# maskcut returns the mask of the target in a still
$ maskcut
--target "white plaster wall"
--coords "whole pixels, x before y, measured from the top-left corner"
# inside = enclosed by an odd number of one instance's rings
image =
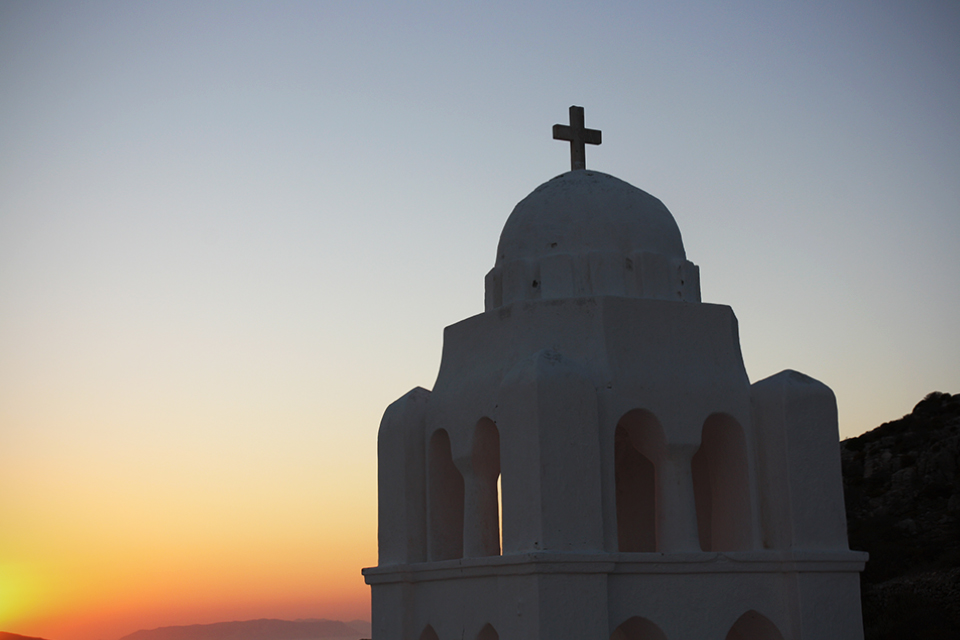
[[[763,492],[762,509],[766,545],[772,548],[826,549],[847,549],[848,545],[839,451],[839,437],[835,396],[827,386],[801,373],[787,370],[753,384],[751,391],[754,427],[758,436],[757,454]]]
[[[502,431],[503,463],[504,553],[550,549],[566,551],[598,550],[603,548],[600,458],[596,391],[587,371],[554,350],[542,350],[517,363],[504,377],[501,384],[496,415]]]
[[[838,460],[828,455],[837,445],[835,402],[828,388],[799,373],[786,372],[750,387],[740,357],[736,318],[728,307],[607,296],[517,303],[469,319],[447,328],[440,372],[433,393],[415,390],[387,409],[381,429],[381,568],[366,571],[373,590],[375,640],[418,638],[428,623],[440,638],[474,638],[489,623],[501,638],[606,638],[626,619],[639,615],[655,623],[668,638],[724,638],[739,616],[755,610],[771,621],[785,638],[860,638],[858,574],[866,555],[847,551]],[[477,424],[484,418],[497,424],[503,492],[505,555],[409,564],[396,559],[419,557],[423,536],[411,511],[424,494],[418,472],[424,445],[440,428],[449,434],[452,458],[465,480],[465,501],[470,505]],[[749,539],[754,552],[702,553],[699,547],[691,465],[707,419],[735,420],[742,430],[748,467]],[[658,462],[658,553],[617,553],[614,435],[619,419],[636,408],[651,413],[662,429],[662,442],[637,445]],[[479,520],[464,516],[464,549],[478,548]],[[761,549],[761,541],[781,549],[828,549],[834,553],[814,557]]]
[[[385,565],[426,561],[426,520],[424,430],[430,392],[418,386],[390,405],[384,413],[378,435],[378,531],[379,565]]]
[[[617,550],[614,466],[614,431],[621,416],[638,407],[653,412],[664,428],[667,446],[663,463],[663,488],[671,494],[662,518],[664,548],[699,550],[690,461],[699,446],[704,423],[711,414],[722,412],[736,419],[744,430],[748,460],[753,460],[749,386],[738,347],[736,318],[727,306],[610,297],[595,297],[565,300],[526,302],[479,315],[446,328],[442,363],[427,415],[427,438],[435,429],[447,429],[456,461],[468,465],[476,420],[486,415],[499,425],[502,450],[505,549],[509,552],[545,548],[543,521],[553,512],[542,504],[544,489],[560,486],[567,477],[579,477],[583,491],[577,494],[570,486],[564,499],[556,501],[558,512],[592,513],[597,503],[588,483],[599,482],[603,542],[589,542],[596,549]],[[553,380],[554,390],[529,383],[534,354],[548,352],[569,371],[563,381]],[[581,441],[565,461],[578,469],[545,484],[542,477],[559,463],[543,466],[548,444]],[[756,481],[751,464],[749,472],[750,511],[756,515]],[[750,540],[758,539],[758,518],[752,518]],[[548,415],[550,411],[577,417],[574,421]],[[584,457],[588,448],[597,451],[596,462]],[[594,540],[594,534],[582,533],[582,540]],[[570,548],[584,548],[569,540]]]

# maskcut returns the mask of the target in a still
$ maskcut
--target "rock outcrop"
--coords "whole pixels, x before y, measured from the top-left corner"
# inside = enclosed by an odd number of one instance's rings
[[[960,638],[960,395],[936,392],[925,397],[907,416],[840,443],[850,545],[852,549],[869,551],[871,557],[861,577],[865,638],[871,640],[920,637],[927,638]]]

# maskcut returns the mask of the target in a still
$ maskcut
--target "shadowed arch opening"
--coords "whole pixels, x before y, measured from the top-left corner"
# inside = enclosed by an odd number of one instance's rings
[[[500,443],[499,432],[494,422],[485,416],[479,420],[475,428],[472,456],[472,467],[477,479],[477,501],[480,555],[485,556],[501,555],[500,508],[498,482],[501,473],[500,462]]]
[[[475,640],[499,640],[499,636],[498,634],[492,625],[488,623],[481,630],[477,636]]]
[[[666,636],[658,626],[651,621],[642,617],[636,616],[628,619],[618,626],[610,636],[610,640],[667,640]]]
[[[423,630],[419,636],[419,640],[439,640],[438,636],[432,626],[428,624]]]
[[[743,429],[735,419],[725,414],[712,414],[704,423],[702,432],[701,445],[691,462],[700,546],[703,551],[730,551],[751,549],[752,518],[751,514],[747,449]]]
[[[656,465],[662,458],[665,440],[662,428],[656,417],[647,410],[635,409],[625,414],[617,424],[614,441],[615,479],[618,550],[624,552],[656,551]]]
[[[755,610],[750,610],[738,618],[725,637],[725,640],[784,640],[783,636],[773,622]]]
[[[437,632],[432,629],[434,628],[427,624],[420,633],[420,640],[441,640],[437,636]]]
[[[461,558],[463,554],[464,490],[463,477],[453,462],[449,437],[445,430],[439,428],[431,437],[428,449],[428,520],[429,524],[428,539],[428,556],[431,561]]]

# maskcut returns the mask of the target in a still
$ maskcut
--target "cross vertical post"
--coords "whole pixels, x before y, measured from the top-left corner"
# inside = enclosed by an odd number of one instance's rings
[[[553,139],[566,141],[570,141],[571,161],[571,170],[580,170],[585,169],[585,144],[601,145],[601,131],[585,128],[583,107],[577,106],[569,106],[569,117],[570,125],[553,124]]]

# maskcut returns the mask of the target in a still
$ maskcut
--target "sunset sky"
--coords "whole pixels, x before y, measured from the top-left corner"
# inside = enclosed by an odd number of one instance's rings
[[[743,356],[752,381],[792,367],[830,384],[838,397],[841,434],[850,437],[907,413],[929,391],[960,392],[960,4],[946,1],[680,2],[27,2],[0,0],[0,630],[61,640],[114,640],[140,628],[267,617],[369,619],[369,593],[359,569],[376,564],[376,436],[383,408],[414,386],[432,387],[438,369],[443,327],[483,311],[483,276],[493,265],[499,233],[514,204],[541,183],[570,168],[568,146],[550,138],[572,103],[586,107],[586,125],[603,130],[603,145],[587,149],[587,166],[615,175],[663,199],[680,225],[688,258],[700,266],[704,301],[731,305],[739,318]]]

